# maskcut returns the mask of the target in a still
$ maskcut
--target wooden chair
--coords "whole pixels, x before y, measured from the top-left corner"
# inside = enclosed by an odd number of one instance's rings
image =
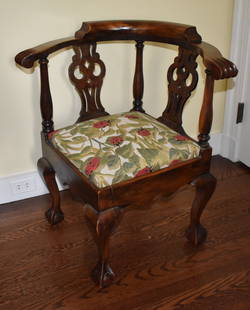
[[[215,47],[202,41],[201,37],[193,26],[167,22],[128,20],[126,21],[108,21],[84,22],[74,36],[49,42],[19,53],[14,60],[21,66],[30,69],[38,59],[40,65],[41,81],[41,100],[42,130],[41,134],[43,155],[38,161],[38,169],[49,190],[52,200],[52,205],[46,213],[47,220],[53,225],[60,222],[65,218],[60,206],[60,196],[55,177],[55,173],[62,183],[68,186],[74,197],[86,203],[85,215],[93,230],[99,253],[99,260],[92,273],[93,279],[102,287],[109,285],[115,276],[109,264],[109,237],[121,219],[128,205],[148,205],[155,196],[162,193],[169,195],[188,182],[196,187],[196,193],[191,210],[191,220],[186,232],[187,239],[197,246],[206,240],[206,230],[200,223],[201,215],[216,186],[216,180],[210,173],[211,148],[208,142],[212,122],[213,108],[212,104],[213,96],[214,80],[230,78],[237,75],[237,70],[233,63],[225,59]],[[100,101],[100,93],[105,73],[105,66],[96,50],[97,41],[135,40],[136,44],[136,59],[133,89],[134,100],[132,110],[126,113],[110,115],[106,112]],[[146,114],[142,106],[143,88],[143,53],[144,41],[158,42],[178,45],[178,55],[168,70],[168,103],[162,115],[157,120]],[[54,131],[53,120],[53,109],[48,76],[48,55],[66,47],[72,47],[75,53],[72,63],[69,67],[69,76],[81,99],[81,112],[76,124]],[[199,133],[197,142],[187,135],[182,126],[182,113],[184,105],[197,85],[198,79],[196,58],[199,54],[203,58],[206,77],[203,102],[199,118]]]

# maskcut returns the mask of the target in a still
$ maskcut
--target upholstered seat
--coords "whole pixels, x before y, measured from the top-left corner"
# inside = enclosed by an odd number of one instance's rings
[[[54,146],[70,160],[90,181],[100,188],[117,183],[152,172],[159,170],[186,160],[196,158],[199,154],[200,148],[197,143],[180,134],[161,123],[150,116],[140,112],[128,112],[89,120],[55,131],[50,134],[50,138]]]

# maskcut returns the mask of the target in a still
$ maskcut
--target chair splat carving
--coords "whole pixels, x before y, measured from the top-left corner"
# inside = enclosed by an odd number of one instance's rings
[[[96,52],[96,43],[91,44],[84,44],[73,47],[75,54],[72,58],[73,62],[69,67],[69,76],[71,81],[74,85],[81,99],[81,103],[82,105],[79,118],[78,117],[77,123],[91,118],[100,116],[104,115],[108,115],[101,103],[100,96],[101,89],[106,70],[103,62],[100,58],[99,53]]]
[[[215,80],[237,76],[237,69],[233,63],[223,57],[215,47],[203,41],[194,26],[167,22],[130,20],[120,21],[100,21],[84,23],[79,31],[73,37],[51,41],[19,53],[16,57],[16,62],[26,68],[31,68],[38,59],[40,64],[41,78],[42,152],[42,156],[38,161],[38,169],[50,192],[52,203],[46,214],[47,219],[52,226],[64,220],[64,214],[60,207],[60,194],[55,178],[56,174],[62,184],[68,185],[73,196],[78,200],[85,202],[86,218],[98,247],[99,260],[91,275],[101,288],[109,285],[115,278],[115,273],[111,270],[109,250],[112,232],[118,225],[128,206],[146,206],[159,194],[170,195],[183,185],[190,184],[195,185],[196,193],[191,209],[190,223],[186,232],[187,239],[197,246],[205,241],[207,233],[201,221],[201,215],[216,187],[216,179],[209,173],[212,150],[209,144],[209,136],[213,115],[213,92]],[[105,73],[105,66],[96,50],[96,42],[117,41],[136,41],[136,60],[133,87],[133,111],[109,115],[101,104],[100,95]],[[166,109],[158,120],[145,113],[142,107],[144,86],[143,65],[143,48],[146,41],[173,44],[179,47],[178,55],[169,69],[167,74],[169,95]],[[77,123],[54,131],[53,124],[53,105],[50,91],[47,58],[50,54],[70,46],[75,52],[69,70],[69,77],[81,98],[81,110]],[[198,79],[196,59],[198,55],[202,57],[206,75],[203,100],[199,117],[198,142],[188,136],[182,126],[182,112],[186,102],[197,85]]]
[[[197,52],[179,47],[179,52],[178,56],[174,60],[174,62],[169,68],[167,76],[168,82],[168,101],[167,106],[165,110],[159,120],[180,133],[184,133],[182,126],[182,114],[184,106],[186,102],[191,95],[192,91],[196,88],[198,81],[198,74],[196,70],[197,66],[196,59],[198,55]]]

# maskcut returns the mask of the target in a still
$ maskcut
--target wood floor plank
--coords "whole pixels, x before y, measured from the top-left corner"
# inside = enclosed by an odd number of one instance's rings
[[[49,205],[51,199],[47,195],[0,206],[0,310],[28,310],[53,309],[72,310],[76,309],[97,310],[163,309],[184,310],[216,309],[214,310],[250,310],[250,172],[246,167],[234,163],[217,155],[212,161],[212,171],[218,180],[218,186],[202,217],[202,221],[207,228],[209,233],[207,242],[196,249],[185,240],[184,231],[189,219],[190,206],[195,193],[192,187],[186,186],[170,197],[159,197],[149,208],[133,209],[126,214],[119,228],[112,238],[112,266],[117,272],[117,280],[112,287],[101,290],[94,285],[89,276],[89,272],[96,263],[97,251],[84,219],[83,212],[83,205],[72,200],[67,190],[62,193],[62,208],[65,213],[65,221],[53,228],[44,220],[44,212]]]

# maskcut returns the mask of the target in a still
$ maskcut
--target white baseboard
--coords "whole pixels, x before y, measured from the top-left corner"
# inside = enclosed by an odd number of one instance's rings
[[[16,201],[33,197],[49,193],[47,189],[40,177],[37,171],[33,171],[31,172],[27,172],[0,178],[0,204]],[[220,154],[221,148],[222,133],[218,133],[213,135],[212,133],[210,142],[213,149],[213,155]],[[15,189],[15,185],[19,182],[25,181],[25,180],[29,181],[31,185],[27,191],[19,193]],[[64,189],[62,185],[58,181],[59,188],[60,190]]]
[[[27,172],[0,178],[0,204],[16,201],[33,197],[43,195],[48,193],[48,191],[42,180],[39,175],[38,171],[34,171],[30,172]],[[30,186],[23,192],[16,192],[16,185],[20,182],[24,182],[28,181]],[[60,191],[65,188],[57,181]]]
[[[32,171],[34,172],[27,172],[9,176],[0,178],[0,203],[6,203],[10,202],[24,199],[48,193],[48,191],[46,187],[43,183],[37,171]],[[24,180],[32,180],[32,186],[30,190],[25,192],[20,193],[16,193],[15,188],[14,190],[13,184],[18,184],[16,183],[20,182]]]

